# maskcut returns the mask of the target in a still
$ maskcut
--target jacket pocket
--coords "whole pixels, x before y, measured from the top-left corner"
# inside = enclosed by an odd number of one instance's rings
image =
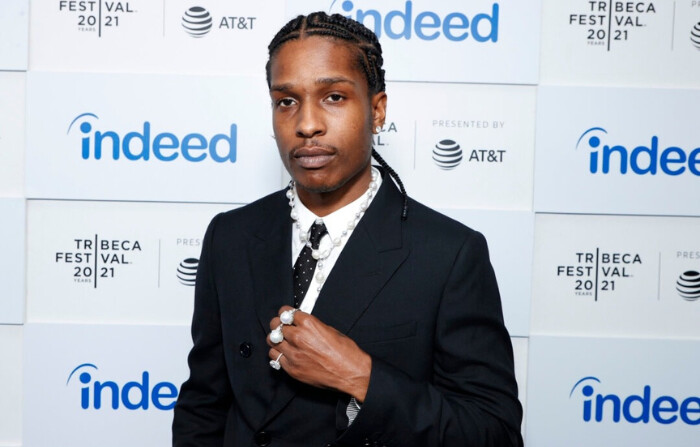
[[[353,328],[348,335],[352,339],[359,345],[363,345],[386,342],[390,342],[412,337],[416,335],[417,325],[415,320],[410,322],[387,326],[369,326],[359,325]]]

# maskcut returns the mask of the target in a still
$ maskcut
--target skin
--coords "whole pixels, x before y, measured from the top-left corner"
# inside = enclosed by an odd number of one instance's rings
[[[271,61],[270,74],[274,132],[282,162],[296,183],[298,198],[317,216],[323,217],[352,202],[366,192],[371,178],[370,162],[373,130],[385,122],[387,96],[384,92],[370,94],[366,77],[356,63],[357,49],[339,40],[317,36],[310,36],[283,44]],[[354,397],[359,403],[365,400],[372,364],[371,357],[359,348],[355,342],[310,314],[296,312],[293,325],[283,326],[284,341],[273,345],[268,334],[269,357],[274,360],[283,352],[280,362],[283,369],[295,379],[316,387],[337,390]],[[271,330],[281,325],[278,316],[269,321]],[[283,306],[278,314],[292,307]]]

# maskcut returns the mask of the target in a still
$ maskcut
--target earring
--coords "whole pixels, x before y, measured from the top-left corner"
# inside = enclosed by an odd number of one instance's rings
[[[382,126],[376,126],[375,131],[374,133],[377,134],[381,132],[382,128]]]

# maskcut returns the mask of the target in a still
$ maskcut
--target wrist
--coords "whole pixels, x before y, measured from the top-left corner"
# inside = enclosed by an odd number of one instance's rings
[[[351,396],[354,397],[357,403],[361,404],[365,401],[370,379],[372,364],[372,360],[370,355],[364,352],[358,357],[358,362],[355,363],[356,369],[349,384],[349,388],[346,392]]]

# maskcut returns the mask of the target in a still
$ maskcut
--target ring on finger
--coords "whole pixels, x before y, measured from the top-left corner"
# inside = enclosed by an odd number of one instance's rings
[[[269,364],[272,368],[276,370],[280,370],[281,368],[281,364],[279,360],[280,360],[283,355],[283,353],[280,353],[276,360],[270,360]]]
[[[293,324],[294,320],[294,316],[295,312],[299,310],[298,308],[293,308],[295,309],[287,310],[283,311],[280,315],[280,319],[281,323],[285,325],[289,325]]]
[[[282,332],[282,324],[280,324],[277,328],[271,331],[270,335],[270,339],[272,343],[277,344],[281,343],[284,339],[284,336]]]

